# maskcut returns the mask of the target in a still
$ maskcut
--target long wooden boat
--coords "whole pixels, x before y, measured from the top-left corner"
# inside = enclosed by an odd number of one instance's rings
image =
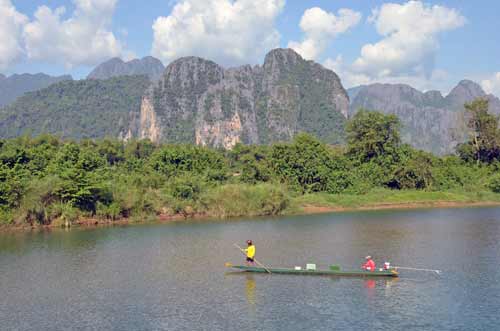
[[[398,272],[395,270],[377,271],[369,272],[371,271],[355,270],[348,271],[336,270],[307,270],[303,269],[299,270],[288,268],[266,268],[250,266],[238,265],[227,265],[233,268],[239,269],[246,272],[259,273],[284,274],[302,275],[335,276],[365,277],[398,277]]]

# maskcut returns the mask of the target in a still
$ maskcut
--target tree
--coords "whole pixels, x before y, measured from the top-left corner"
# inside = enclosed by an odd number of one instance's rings
[[[469,130],[470,140],[466,143],[458,146],[457,151],[464,160],[468,160],[472,159],[478,162],[490,163],[496,160],[500,159],[500,132],[498,126],[498,118],[488,112],[489,104],[488,100],[483,98],[479,98],[469,103],[464,104],[468,119],[467,124]]]
[[[314,137],[304,133],[296,135],[292,143],[282,144],[276,144],[271,147],[271,163],[277,175],[291,186],[303,191],[304,192],[312,192],[325,191],[328,183],[328,179],[332,169],[331,165],[332,159],[327,146]]]
[[[431,187],[434,180],[432,171],[433,163],[433,158],[431,154],[421,151],[415,151],[411,159],[398,165],[393,173],[391,180],[387,183],[388,187],[398,189],[425,189]]]
[[[394,115],[386,115],[379,112],[360,109],[352,119],[347,124],[346,128],[348,148],[348,154],[352,157],[362,162],[365,162],[382,157],[391,159],[397,157],[397,150],[401,143],[400,135],[399,131],[400,127],[400,120]]]
[[[239,181],[247,183],[268,182],[271,178],[272,170],[268,160],[269,148],[266,146],[250,146],[237,143],[232,150],[228,152],[228,157],[233,171],[239,174]]]

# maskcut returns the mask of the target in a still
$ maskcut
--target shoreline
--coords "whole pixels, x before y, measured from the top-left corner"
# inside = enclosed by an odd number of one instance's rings
[[[324,204],[311,204],[307,203],[299,206],[295,210],[274,216],[281,217],[299,215],[308,215],[349,212],[364,211],[391,210],[437,209],[465,208],[484,207],[500,207],[500,201],[417,201],[397,203],[391,203],[383,202],[375,204],[355,206],[350,207],[344,206],[336,206]],[[115,220],[111,220],[92,218],[80,218],[69,227],[61,226],[60,224],[38,225],[4,225],[0,226],[0,232],[19,231],[27,231],[43,229],[69,228],[73,227],[80,228],[91,228],[121,226],[135,225],[151,223],[167,223],[187,221],[191,220],[230,219],[234,217],[225,218],[201,213],[194,213],[189,215],[177,214],[173,215],[161,214],[149,220],[144,219],[138,221],[131,218],[122,218]],[[269,215],[242,215],[238,218],[245,217],[264,217]]]
[[[493,207],[500,206],[500,201],[473,201],[469,202],[451,201],[414,201],[416,202],[392,203],[383,203],[372,205],[367,205],[354,207],[310,205],[306,205],[302,206],[304,213],[299,215],[345,212],[364,211],[389,210],[401,210],[424,209],[440,209],[463,208],[486,207]]]

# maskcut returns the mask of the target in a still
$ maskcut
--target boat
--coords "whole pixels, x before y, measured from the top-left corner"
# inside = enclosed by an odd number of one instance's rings
[[[251,266],[226,264],[226,266],[241,270],[245,272],[258,273],[284,274],[303,275],[333,276],[365,277],[398,277],[398,273],[395,269],[376,271],[370,271],[358,270],[344,271],[337,267],[331,268],[329,270],[313,269],[315,270],[308,269],[282,268],[268,268]]]

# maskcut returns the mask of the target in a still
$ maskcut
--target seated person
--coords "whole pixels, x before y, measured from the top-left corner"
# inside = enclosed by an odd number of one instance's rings
[[[376,270],[376,266],[374,260],[373,262],[371,255],[370,257],[369,255],[365,257],[366,262],[362,265],[362,269],[367,270],[365,271],[370,271],[372,272]]]

